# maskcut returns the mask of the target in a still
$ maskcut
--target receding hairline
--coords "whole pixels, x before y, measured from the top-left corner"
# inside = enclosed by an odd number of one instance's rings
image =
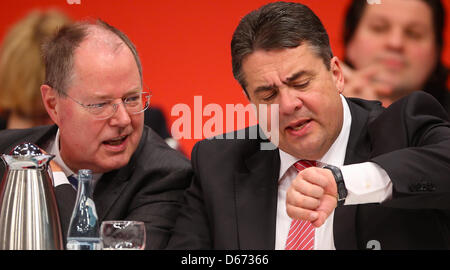
[[[79,55],[79,51],[83,49],[88,50],[95,48],[97,46],[98,50],[102,51],[102,53],[107,53],[118,54],[124,50],[129,52],[132,57],[134,58],[132,50],[128,47],[124,40],[121,39],[118,35],[97,22],[80,22],[80,26],[83,27],[85,34],[84,38],[82,40],[79,44],[73,51],[71,72],[69,77],[67,79],[67,89],[70,88],[71,83],[76,79],[76,70],[75,65],[76,59]],[[138,63],[135,61],[138,71],[139,69]],[[143,83],[141,80],[141,84]]]
[[[73,82],[73,77],[74,59],[80,47],[84,47],[87,42],[96,40],[102,44],[101,49],[106,51],[117,52],[122,50],[124,44],[128,47],[135,60],[139,73],[141,84],[143,84],[142,67],[140,59],[137,50],[135,46],[125,33],[113,26],[100,19],[94,20],[90,20],[79,21],[69,25],[64,26],[43,44],[41,49],[45,64],[46,70],[45,81],[44,83],[57,90],[59,94],[63,94]]]
[[[126,46],[127,47],[124,41],[118,36],[114,33],[100,25],[96,24],[87,24],[85,29],[86,33],[84,40],[80,43],[80,48],[83,43],[85,43],[89,41],[93,41],[102,42],[102,45],[108,45],[107,47],[111,48],[114,52],[118,51],[122,46]],[[104,49],[104,47],[101,48]]]

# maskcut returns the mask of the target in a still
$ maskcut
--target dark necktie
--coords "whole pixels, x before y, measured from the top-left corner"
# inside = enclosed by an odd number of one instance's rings
[[[70,183],[75,189],[76,190],[77,190],[78,182],[77,178],[73,175],[69,175],[71,176],[68,176],[68,180]]]

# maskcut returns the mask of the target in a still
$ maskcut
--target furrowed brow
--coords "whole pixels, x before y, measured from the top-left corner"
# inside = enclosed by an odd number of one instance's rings
[[[255,89],[254,93],[256,94],[262,92],[273,90],[277,89],[278,87],[274,85],[267,85],[263,86],[260,86]]]
[[[287,80],[283,81],[284,84],[288,84],[293,81],[294,81],[299,78],[303,76],[306,76],[311,74],[310,72],[302,70],[303,71],[300,71],[285,79]]]

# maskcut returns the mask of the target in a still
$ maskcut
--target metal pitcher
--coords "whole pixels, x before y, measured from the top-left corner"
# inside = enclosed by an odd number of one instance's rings
[[[2,155],[2,158],[6,165],[6,170],[0,186],[0,250],[48,250],[63,249],[63,245],[60,220],[54,192],[52,176],[49,172],[49,162],[55,156],[51,155],[45,155],[36,145],[29,143],[24,143],[15,147],[9,155]]]

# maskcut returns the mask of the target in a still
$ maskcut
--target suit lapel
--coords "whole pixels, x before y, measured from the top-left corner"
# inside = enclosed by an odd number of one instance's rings
[[[114,203],[119,197],[123,190],[126,186],[128,177],[129,175],[127,170],[124,167],[123,169],[110,172],[104,174],[98,182],[95,188],[94,193],[94,199],[96,206],[97,213],[100,221],[103,221],[110,210]]]
[[[367,111],[348,100],[347,99],[352,117],[351,129],[345,157],[344,164],[350,164],[363,162],[367,161],[370,154],[370,145],[367,130],[367,123],[369,116],[368,110]],[[334,241],[336,249],[358,249],[356,223],[357,205],[349,205],[336,208],[334,215]]]
[[[275,228],[276,222],[278,178],[280,162],[278,150],[264,151],[257,150],[257,152],[245,159],[246,171],[235,173],[235,180],[236,208],[239,244],[238,249],[275,249]]]

